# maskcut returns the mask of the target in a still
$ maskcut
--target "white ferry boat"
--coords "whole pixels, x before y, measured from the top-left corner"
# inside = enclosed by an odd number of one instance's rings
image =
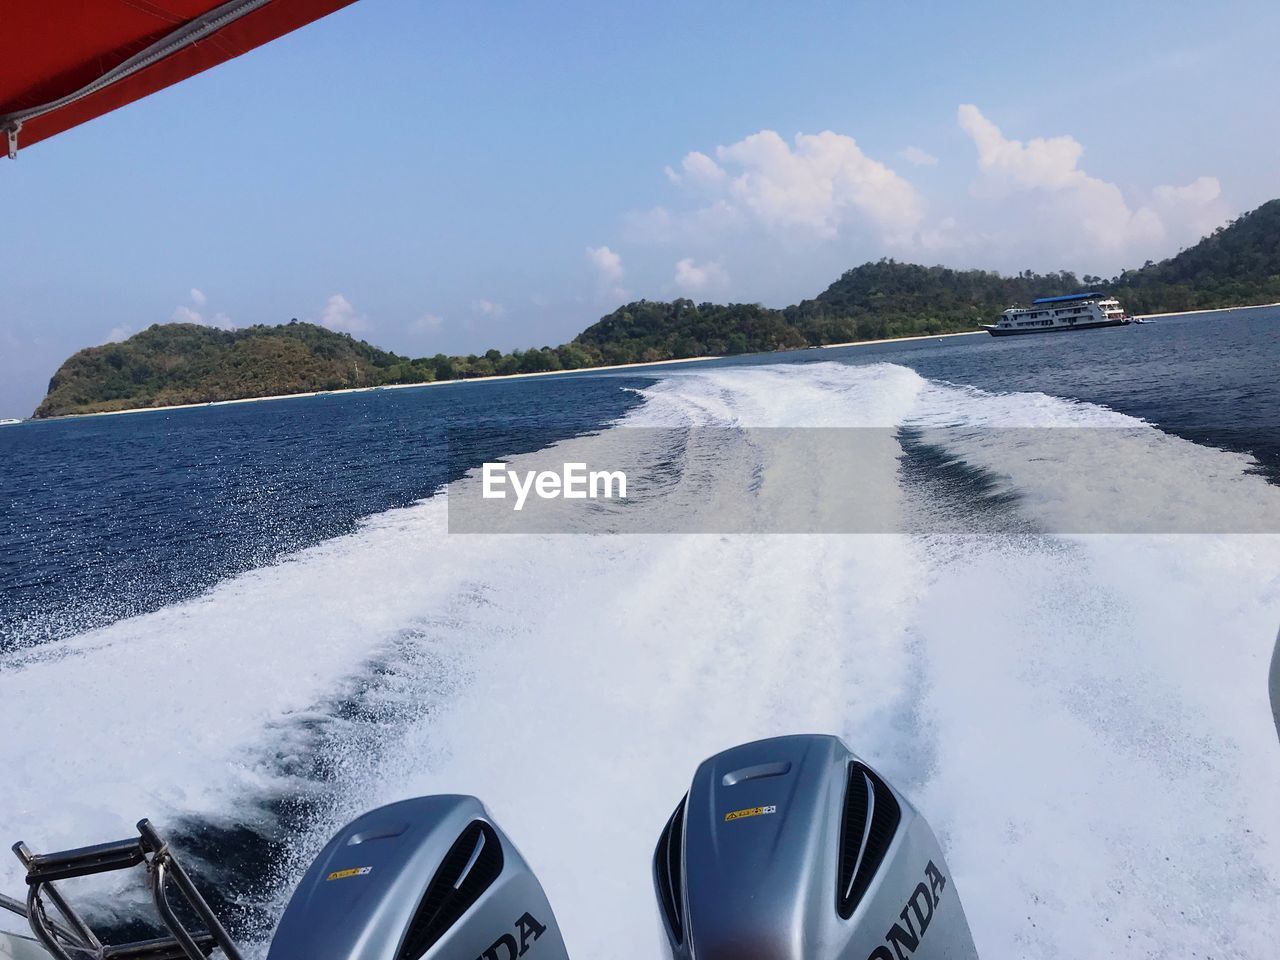
[[[21,419],[13,418],[0,418],[0,425],[6,425],[17,424],[23,422]]]
[[[1036,299],[1029,308],[1012,307],[1003,313],[997,323],[982,325],[992,336],[1003,336],[1098,328],[1128,324],[1131,320],[1117,300],[1094,291],[1069,295]]]

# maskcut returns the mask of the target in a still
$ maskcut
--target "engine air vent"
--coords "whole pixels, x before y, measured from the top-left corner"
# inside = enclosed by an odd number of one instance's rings
[[[687,794],[679,803],[660,835],[655,851],[653,865],[655,881],[662,910],[670,936],[677,945],[682,944],[684,937],[682,917],[683,902],[682,873],[684,812],[688,798]]]
[[[863,764],[852,760],[849,764],[841,829],[836,897],[837,911],[842,918],[848,919],[861,901],[884,858],[897,830],[901,815],[900,807],[890,790],[876,774]]]
[[[449,850],[425,891],[397,953],[397,960],[419,960],[463,915],[501,874],[504,863],[500,839],[491,825],[476,819],[466,827]]]

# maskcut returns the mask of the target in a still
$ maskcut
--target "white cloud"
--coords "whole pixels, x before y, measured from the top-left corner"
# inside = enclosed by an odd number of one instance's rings
[[[601,296],[616,299],[624,299],[630,294],[621,284],[624,274],[621,256],[607,246],[586,247],[586,257],[596,271],[598,292]]]
[[[210,316],[205,316],[203,309],[207,304],[207,296],[200,290],[196,288],[191,288],[190,297],[195,307],[183,304],[176,307],[171,315],[171,322],[193,324],[227,330],[234,329],[236,325],[226,313],[216,312]]]
[[[207,317],[201,312],[185,305],[178,305],[171,315],[171,321],[177,323],[186,323],[226,330],[234,329],[236,325],[226,313],[219,312]]]
[[[921,229],[916,236],[916,243],[924,250],[937,250],[962,246],[957,237],[957,221],[952,217],[946,217],[936,224]]]
[[[645,210],[633,210],[624,215],[624,233],[632,241],[644,243],[658,243],[670,240],[676,232],[675,216],[664,206],[658,206]]]
[[[912,145],[903,149],[899,154],[903,159],[916,166],[936,166],[939,161],[937,157],[918,147]]]
[[[107,335],[104,343],[116,343],[128,339],[134,332],[131,327],[124,325],[119,325],[112,328]]]
[[[473,311],[479,315],[496,319],[505,316],[506,312],[505,308],[502,304],[481,298],[473,301],[472,306]]]
[[[664,172],[673,183],[694,186],[715,186],[724,182],[727,176],[726,172],[710,157],[699,151],[692,151],[683,158],[680,172],[669,166],[664,168]]]
[[[624,216],[625,237],[633,242],[647,244],[661,244],[677,242],[710,242],[719,247],[724,238],[732,236],[743,237],[754,218],[747,212],[740,209],[728,199],[721,197],[710,201],[697,208],[681,212],[675,212],[662,205],[647,210],[630,212]]]
[[[369,331],[373,325],[366,316],[357,312],[348,299],[341,293],[336,293],[330,296],[321,314],[320,324],[331,330],[352,333],[359,333]]]
[[[681,291],[688,294],[699,294],[711,289],[722,289],[728,287],[729,279],[727,272],[719,262],[710,262],[699,265],[694,262],[692,258],[684,258],[676,263],[675,268],[674,282]]]
[[[1026,233],[1062,236],[1053,249],[1060,258],[1090,256],[1113,264],[1125,257],[1149,257],[1173,240],[1192,242],[1223,219],[1225,213],[1219,202],[1220,186],[1215,177],[1201,177],[1184,187],[1162,186],[1154,188],[1150,203],[1131,206],[1117,185],[1090,175],[1079,165],[1085,147],[1069,135],[1021,141],[1009,138],[973,104],[959,106],[958,123],[976,145],[982,179],[973,187],[977,197],[1000,200],[1007,219],[1015,218]],[[1019,211],[1007,203],[1020,194],[1033,200],[1035,209]]]
[[[1221,186],[1213,176],[1192,177],[1188,183],[1127,190],[1086,170],[1084,145],[1071,135],[1018,139],[1008,136],[975,105],[959,106],[956,121],[973,146],[977,172],[968,195],[936,186],[927,201],[903,172],[955,163],[911,144],[885,162],[867,155],[854,137],[831,131],[785,138],[768,129],[715,148],[689,152],[664,172],[671,185],[661,205],[625,214],[619,242],[627,242],[626,285],[643,290],[671,289],[671,264],[678,259],[673,284],[686,293],[783,303],[804,297],[852,265],[887,255],[922,262],[1005,270],[1070,269],[1080,273],[1107,273],[1174,253],[1227,220]],[[624,264],[610,260],[614,247],[592,247],[587,253],[605,290],[607,275]]]
[[[442,330],[445,322],[443,317],[431,313],[427,313],[410,322],[410,331],[418,335],[434,335]]]
[[[1189,203],[1195,205],[1204,205],[1218,199],[1221,194],[1221,187],[1217,178],[1209,176],[1201,176],[1191,183],[1181,187],[1169,186],[1159,186],[1155,188],[1154,195],[1157,201],[1174,206]]]
[[[993,180],[1019,189],[1061,189],[1077,185],[1090,178],[1077,166],[1084,147],[1071,137],[1036,138],[1026,143],[1005,138],[999,128],[984,116],[975,105],[965,104],[958,107],[958,123],[977,146],[980,169],[992,176]]]
[[[1202,176],[1183,186],[1162,185],[1154,188],[1152,205],[1164,222],[1169,233],[1181,246],[1189,245],[1225,223],[1228,218],[1228,209],[1222,197],[1221,185],[1216,177]]]
[[[602,280],[611,283],[616,283],[622,279],[624,272],[620,255],[613,251],[608,246],[586,247],[586,255],[599,274]]]
[[[834,237],[844,223],[869,222],[885,238],[908,234],[921,220],[920,204],[914,187],[887,166],[866,156],[853,138],[828,131],[814,135],[796,135],[794,148],[775,132],[766,129],[729,146],[718,147],[716,153],[721,163],[739,171],[728,180],[730,198],[769,226],[803,226],[824,237]]]
[[[715,158],[696,150],[684,156],[679,170],[665,168],[667,178],[694,194],[701,203],[695,210],[677,215],[662,207],[630,218],[632,235],[661,242],[680,237],[706,241],[750,223],[778,232],[796,230],[821,238],[832,238],[849,226],[868,228],[882,240],[897,242],[909,237],[922,219],[920,199],[912,185],[884,164],[867,156],[852,137],[828,131],[817,134],[798,134],[790,144],[773,130],[761,130],[735,143],[716,147]]]

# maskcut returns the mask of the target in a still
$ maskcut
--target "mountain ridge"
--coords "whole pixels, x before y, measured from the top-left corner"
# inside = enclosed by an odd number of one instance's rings
[[[919,265],[884,259],[852,267],[817,296],[779,310],[756,304],[639,300],[619,306],[564,345],[504,353],[494,349],[480,355],[409,358],[310,323],[253,326],[227,331],[191,324],[156,324],[122,342],[82,349],[61,364],[34,416],[38,418],[392,384],[405,384],[790,349],[834,343],[975,330],[1012,303],[1088,289],[1116,295],[1131,313],[1173,312],[1280,301],[1280,200],[1271,200],[1171,257],[1107,279],[1068,272],[1004,275],[990,271]]]

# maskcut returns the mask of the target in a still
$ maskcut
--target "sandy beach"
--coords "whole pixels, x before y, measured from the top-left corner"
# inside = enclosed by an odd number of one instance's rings
[[[829,349],[856,346],[866,346],[876,344],[892,343],[960,337],[965,337],[985,334],[983,330],[967,331],[940,334],[916,335],[915,336],[853,341],[840,343],[821,345],[821,349]]]
[[[1139,318],[1143,319],[1154,318],[1183,316],[1197,314],[1206,314],[1261,309],[1276,307],[1280,307],[1280,303],[1267,303],[1241,306],[1193,310],[1176,312],[1136,315],[1135,319]]]

